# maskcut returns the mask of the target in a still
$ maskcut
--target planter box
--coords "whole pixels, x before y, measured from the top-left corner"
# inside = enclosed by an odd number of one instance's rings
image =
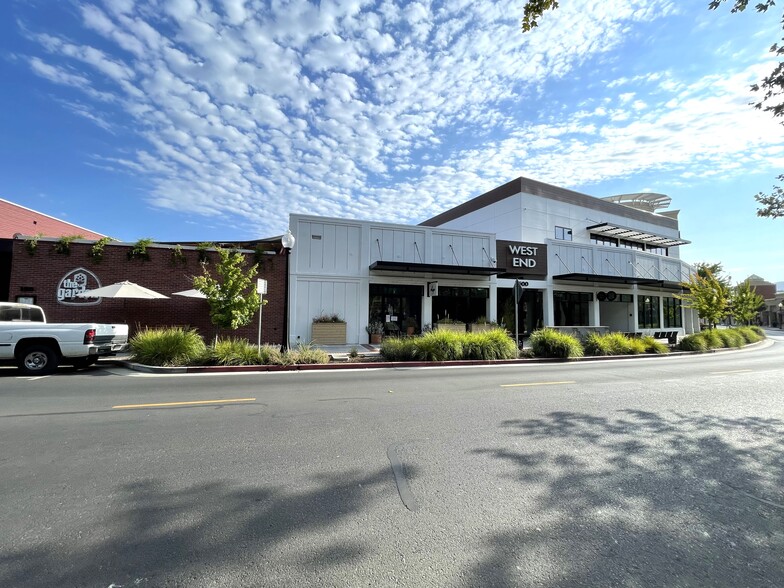
[[[337,323],[312,323],[311,339],[314,344],[325,345],[346,345],[346,322],[339,322]]]
[[[455,332],[460,333],[466,333],[466,327],[465,323],[446,323],[448,324],[437,323],[436,327],[439,330],[446,330]]]
[[[471,332],[485,332],[499,327],[485,323],[472,323],[468,325]]]

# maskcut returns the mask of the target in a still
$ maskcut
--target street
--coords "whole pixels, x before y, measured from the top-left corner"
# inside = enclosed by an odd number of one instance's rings
[[[777,336],[743,350],[688,356],[486,367],[181,375],[150,375],[108,365],[84,372],[63,367],[54,377],[22,378],[12,369],[0,369],[0,529],[0,586],[144,586],[688,586],[784,586],[784,337]]]

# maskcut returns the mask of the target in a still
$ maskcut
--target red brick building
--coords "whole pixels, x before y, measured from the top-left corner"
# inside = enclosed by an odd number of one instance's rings
[[[215,277],[214,267],[219,258],[215,249],[202,249],[192,244],[154,244],[147,246],[147,256],[131,255],[135,244],[111,242],[104,244],[102,257],[95,254],[96,244],[103,235],[0,199],[0,301],[26,301],[42,306],[50,322],[89,322],[128,323],[131,334],[144,327],[187,326],[195,328],[209,341],[216,333],[209,316],[209,303],[204,299],[174,296],[173,293],[193,289],[193,276],[201,275],[205,266]],[[258,263],[257,276],[268,283],[262,315],[262,343],[286,344],[286,333],[288,253],[277,239],[223,245],[244,252],[248,267]],[[74,292],[110,285],[125,279],[165,295],[170,299],[83,299],[73,297]],[[243,337],[255,343],[258,336],[258,314],[249,325],[232,332],[221,332],[222,336]],[[76,234],[85,238],[71,240]]]

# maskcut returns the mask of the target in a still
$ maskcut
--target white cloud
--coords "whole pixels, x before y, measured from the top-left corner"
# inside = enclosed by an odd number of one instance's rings
[[[100,7],[88,3],[78,6],[84,35],[31,34],[41,53],[27,57],[32,71],[57,85],[80,91],[96,105],[70,99],[66,108],[118,134],[103,103],[122,110],[147,146],[131,155],[123,150],[96,158],[114,169],[124,168],[151,181],[150,201],[163,208],[245,219],[255,236],[276,233],[290,211],[416,222],[512,177],[527,175],[566,186],[623,177],[655,168],[673,174],[738,173],[737,160],[754,147],[767,162],[783,158],[767,116],[744,107],[749,79],[756,79],[761,65],[695,78],[672,71],[625,71],[614,77],[604,69],[588,91],[573,100],[568,94],[574,77],[585,67],[599,68],[628,37],[632,27],[663,18],[675,9],[667,0],[588,0],[565,3],[530,35],[519,35],[516,4],[420,1],[399,6],[389,1],[326,1],[318,5],[306,0],[162,0],[158,3],[108,0]]]

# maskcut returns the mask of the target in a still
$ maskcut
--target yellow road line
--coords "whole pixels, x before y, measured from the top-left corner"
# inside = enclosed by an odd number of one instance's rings
[[[127,409],[138,408],[157,407],[180,406],[215,404],[219,404],[243,402],[251,402],[256,400],[256,398],[241,398],[237,399],[206,400],[198,401],[187,401],[179,402],[157,403],[126,405],[119,405],[111,407],[114,409]]]
[[[550,385],[569,384],[573,384],[577,382],[573,381],[555,381],[553,382],[539,382],[531,383],[511,384],[507,384],[499,385],[503,388],[510,387],[522,387],[539,386]]]
[[[749,369],[745,369],[743,370],[719,371],[720,372],[712,372],[710,373],[715,375],[719,374],[723,374],[744,373],[749,373],[754,371]]]

